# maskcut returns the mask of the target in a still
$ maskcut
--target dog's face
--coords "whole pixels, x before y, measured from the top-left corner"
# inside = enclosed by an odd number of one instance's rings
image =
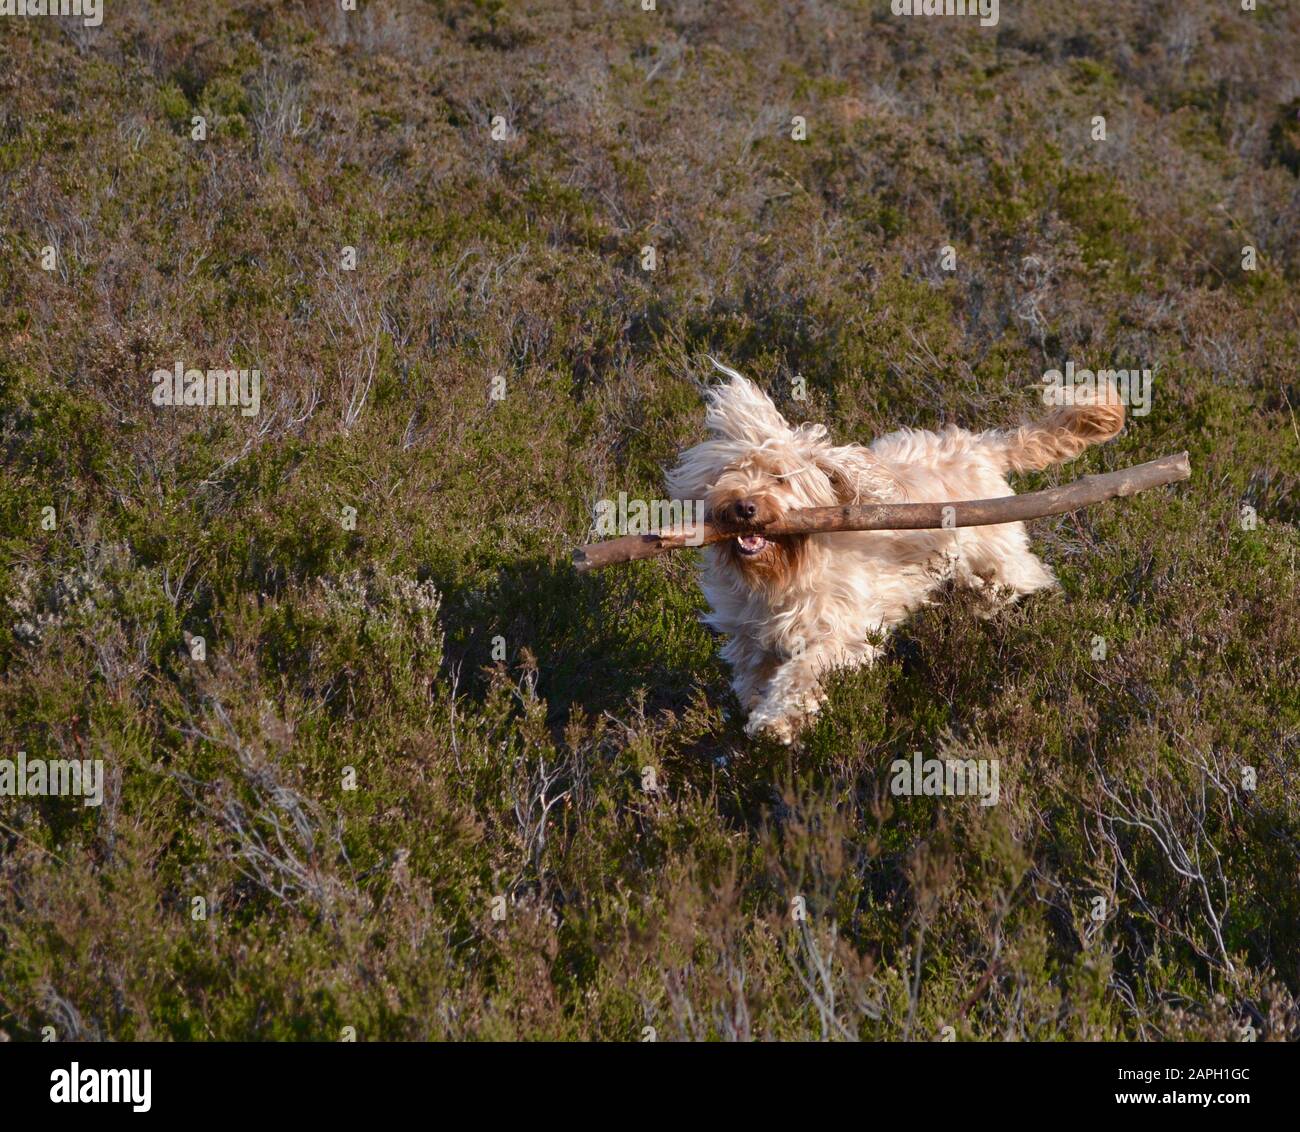
[[[819,505],[814,499],[834,503],[827,478],[818,471],[803,471],[774,451],[756,448],[720,466],[714,482],[703,493],[707,512],[718,524],[760,527],[780,519],[789,511],[802,507]],[[766,536],[756,534],[739,534],[717,545],[715,560],[722,567],[736,572],[747,584],[775,588],[791,583],[807,553],[807,535]]]
[[[886,474],[865,449],[831,447],[821,424],[792,428],[763,391],[733,370],[726,370],[732,382],[710,390],[706,424],[714,435],[683,453],[667,478],[670,496],[684,500],[704,499],[708,513],[720,524],[761,526],[782,518],[788,511],[884,496]],[[709,548],[715,567],[728,571],[747,586],[771,591],[790,586],[807,567],[811,557],[810,536],[741,534]]]

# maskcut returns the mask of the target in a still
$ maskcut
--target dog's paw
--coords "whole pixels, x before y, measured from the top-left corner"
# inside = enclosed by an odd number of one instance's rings
[[[745,728],[746,734],[752,738],[769,738],[787,746],[793,743],[798,730],[798,721],[788,716],[773,716],[759,713],[750,717]]]
[[[788,746],[794,743],[821,705],[813,702],[803,705],[803,710],[787,710],[779,712],[759,710],[750,715],[745,731],[752,738],[764,737]]]
[[[818,685],[813,685],[792,698],[788,697],[777,705],[769,699],[766,703],[761,701],[751,710],[745,730],[751,738],[764,737],[773,739],[785,745],[791,745],[827,701],[827,693]]]

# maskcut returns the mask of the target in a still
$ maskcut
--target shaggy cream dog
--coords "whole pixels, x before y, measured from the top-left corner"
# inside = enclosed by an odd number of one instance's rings
[[[705,623],[729,638],[720,652],[734,670],[733,688],[749,714],[746,731],[789,743],[824,700],[819,678],[830,669],[872,664],[886,635],[948,580],[981,593],[988,611],[1057,582],[1050,569],[1031,552],[1023,523],[974,528],[738,537],[704,548],[700,583],[711,610]],[[1013,495],[1007,472],[1043,469],[1117,435],[1124,423],[1124,409],[1114,388],[1078,389],[1042,421],[1012,429],[973,433],[950,425],[940,433],[902,428],[866,446],[831,444],[822,424],[790,425],[759,387],[732,369],[719,366],[732,380],[709,391],[705,422],[712,437],[683,453],[667,480],[673,499],[705,500],[709,513],[723,521],[770,522],[790,509],[860,502],[943,502]]]

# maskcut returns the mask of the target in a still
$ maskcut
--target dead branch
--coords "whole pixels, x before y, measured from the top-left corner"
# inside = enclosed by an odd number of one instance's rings
[[[583,546],[574,551],[573,566],[582,573],[610,565],[645,559],[690,546],[706,545],[748,533],[769,536],[875,530],[916,530],[997,525],[1062,514],[1115,498],[1190,478],[1191,472],[1187,451],[1114,472],[1088,475],[1061,487],[993,499],[940,502],[845,505],[797,510],[778,521],[748,527],[717,524],[707,517],[699,528],[688,526],[642,535],[629,535]]]

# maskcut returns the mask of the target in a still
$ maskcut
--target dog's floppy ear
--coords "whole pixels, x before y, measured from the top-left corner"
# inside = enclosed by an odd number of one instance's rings
[[[820,446],[815,455],[817,465],[830,481],[838,503],[845,504],[897,501],[903,496],[900,486],[885,464],[867,449],[856,445],[838,446]]]
[[[754,445],[762,444],[766,440],[781,437],[791,431],[788,423],[768,396],[752,382],[736,371],[713,360],[716,367],[731,378],[729,383],[713,387],[708,393],[709,404],[705,421],[709,429],[728,439]]]

